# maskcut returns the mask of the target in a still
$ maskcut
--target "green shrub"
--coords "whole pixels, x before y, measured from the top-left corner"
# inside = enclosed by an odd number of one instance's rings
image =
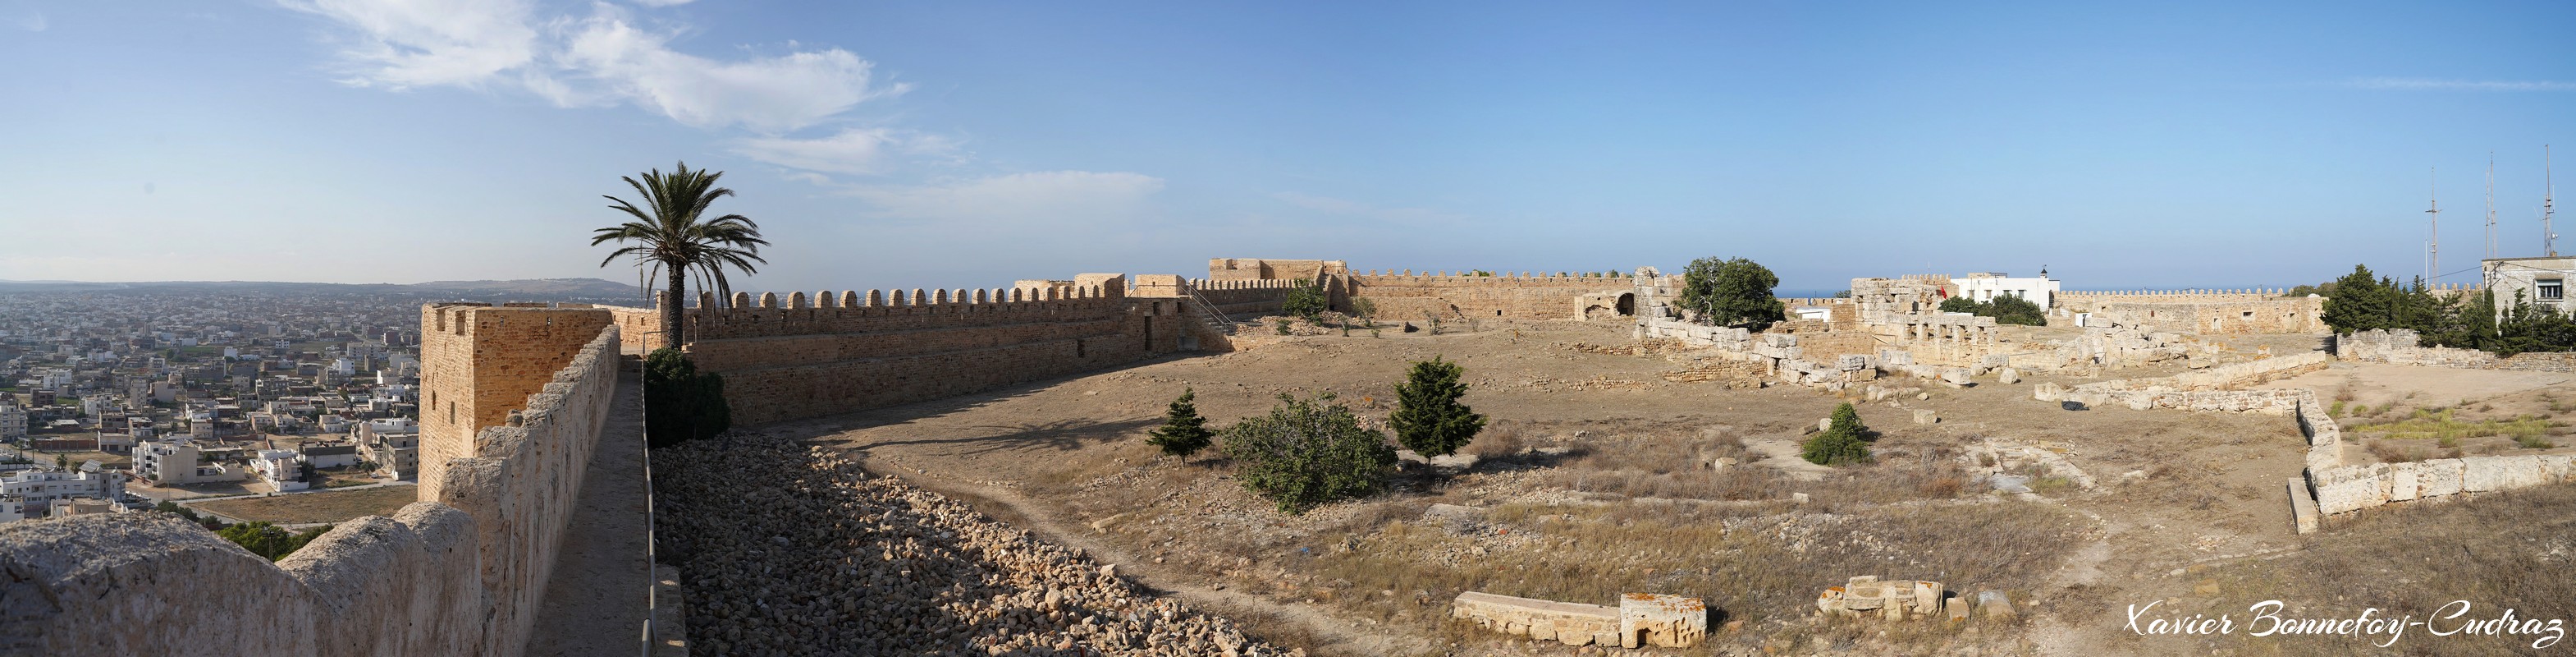
[[[1760,330],[1786,318],[1786,307],[1773,294],[1778,281],[1775,274],[1758,263],[1742,258],[1723,260],[1709,257],[1694,260],[1685,268],[1679,306],[1684,309],[1699,312],[1703,323],[1715,325],[1740,326]]]
[[[1316,322],[1321,314],[1329,309],[1329,297],[1325,293],[1320,282],[1311,282],[1306,279],[1297,279],[1287,294],[1282,306],[1284,312],[1311,322]]]
[[[1802,446],[1802,458],[1818,465],[1838,466],[1869,462],[1873,459],[1868,446],[1870,432],[1861,422],[1854,407],[1848,403],[1842,403],[1833,412],[1827,429],[1808,439]]]
[[[645,360],[645,417],[648,446],[656,448],[670,446],[689,440],[714,437],[730,428],[730,408],[724,396],[722,376],[712,373],[699,373],[684,353],[676,349],[664,348],[652,352]]]
[[[1281,402],[1265,416],[1245,419],[1222,432],[1221,451],[1238,465],[1237,478],[1251,491],[1276,503],[1282,512],[1296,514],[1331,501],[1361,497],[1381,489],[1392,472],[1397,457],[1381,432],[1362,428],[1347,407],[1331,403],[1330,393],[1304,401],[1282,393]]]
[[[281,559],[328,531],[330,526],[315,527],[293,534],[266,521],[254,521],[229,526],[216,531],[217,535],[229,540],[258,555],[273,561]]]
[[[2046,325],[2045,309],[2035,303],[2017,296],[2006,295],[1997,297],[1986,302],[1976,302],[1963,297],[1952,297],[1942,302],[1938,308],[1943,312],[1971,313],[1978,316],[1993,317],[1998,324],[2040,326]]]
[[[1414,362],[1405,382],[1398,386],[1398,407],[1390,417],[1390,425],[1396,432],[1398,442],[1406,448],[1426,457],[1450,455],[1468,444],[1485,425],[1486,418],[1459,401],[1468,388],[1461,380],[1463,368],[1436,355],[1432,360]]]
[[[1210,444],[1214,433],[1204,427],[1205,420],[1194,408],[1194,390],[1185,388],[1185,393],[1169,404],[1165,425],[1150,432],[1147,442],[1160,448],[1163,453],[1185,459]]]

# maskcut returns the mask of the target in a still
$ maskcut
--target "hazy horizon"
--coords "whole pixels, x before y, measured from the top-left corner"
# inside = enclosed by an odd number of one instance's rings
[[[620,221],[599,195],[633,196],[618,178],[680,161],[721,170],[739,195],[715,207],[756,218],[774,243],[762,275],[734,279],[741,290],[987,287],[1085,272],[1202,274],[1209,257],[1345,259],[1356,269],[1555,271],[1680,267],[1696,256],[1750,257],[1779,272],[1783,291],[1838,291],[1850,277],[2049,269],[2068,289],[2277,288],[2332,279],[2359,262],[2401,281],[2422,273],[2427,195],[2439,172],[2444,272],[2471,271],[2484,250],[2486,167],[2494,154],[2499,256],[2538,255],[2543,144],[2576,145],[2574,6],[2556,3],[2405,5],[2191,3],[2151,7],[1686,4],[1580,8],[1472,3],[1242,7],[1183,5],[848,5],[816,2],[475,0],[79,3],[0,0],[0,83],[21,96],[0,109],[21,201],[0,216],[0,279],[135,282],[220,280],[341,283],[635,277],[588,243],[588,230]]]

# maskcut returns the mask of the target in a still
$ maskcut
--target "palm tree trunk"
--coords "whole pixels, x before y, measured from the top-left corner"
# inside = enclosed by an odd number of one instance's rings
[[[661,322],[663,326],[664,346],[677,349],[683,345],[682,321],[685,287],[684,267],[676,263],[666,263],[665,267],[667,280],[666,300],[659,309]]]

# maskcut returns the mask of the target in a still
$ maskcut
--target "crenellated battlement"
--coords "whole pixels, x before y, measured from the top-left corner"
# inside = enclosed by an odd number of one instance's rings
[[[1352,278],[1363,285],[1481,285],[1504,286],[1558,285],[1582,287],[1632,285],[1633,275],[1600,276],[1596,273],[1558,272],[1554,274],[1543,272],[1499,272],[1493,275],[1464,274],[1454,271],[1433,272],[1429,271],[1417,273],[1410,269],[1401,271],[1387,270],[1373,270],[1365,274],[1353,274]]]
[[[1124,274],[1080,274],[1068,280],[1024,279],[1008,287],[735,293],[726,304],[705,293],[683,314],[685,349],[700,370],[725,375],[736,421],[748,425],[852,411],[986,390],[1031,380],[1125,363],[1184,348],[1181,337],[1192,329],[1179,299],[1169,292],[1178,277],[1140,279],[1134,295]],[[1232,280],[1215,286],[1281,295],[1283,287]]]

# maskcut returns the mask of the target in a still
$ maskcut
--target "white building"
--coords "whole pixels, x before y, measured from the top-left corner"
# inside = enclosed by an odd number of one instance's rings
[[[1986,302],[2000,296],[2015,296],[2032,302],[2044,310],[2052,307],[2054,294],[2060,290],[2060,281],[2049,279],[2043,269],[2042,275],[2034,278],[2016,278],[2002,272],[1980,272],[1952,278],[1953,284],[1958,286],[1958,296],[1977,302]]]
[[[189,438],[178,438],[170,441],[143,441],[137,443],[134,453],[135,471],[139,477],[164,485],[238,481],[246,478],[246,473],[218,464],[201,464],[202,450]]]
[[[277,492],[284,492],[304,490],[309,487],[302,477],[302,461],[296,452],[287,450],[260,450],[251,462],[252,469],[261,480],[272,485]]]
[[[58,501],[89,500],[115,501],[123,498],[125,474],[119,472],[73,473],[54,470],[29,469],[0,474],[0,522],[57,515],[55,508]]]
[[[413,420],[406,418],[369,420],[360,430],[360,442],[370,460],[377,464],[376,472],[380,475],[397,478],[414,476],[416,472],[418,448],[418,427]]]
[[[28,436],[28,417],[26,411],[14,403],[14,397],[0,394],[0,440],[18,440]]]
[[[298,451],[301,457],[318,468],[338,468],[356,465],[360,460],[358,445],[354,442],[346,441],[308,441],[299,446]]]
[[[2566,295],[2568,279],[2576,276],[2576,257],[2491,258],[2482,262],[2483,280],[2495,293],[2499,316],[2516,302],[2518,293],[2521,300],[2529,302],[2535,310],[2546,309],[2562,313],[2576,311],[2576,306],[2569,305]]]

